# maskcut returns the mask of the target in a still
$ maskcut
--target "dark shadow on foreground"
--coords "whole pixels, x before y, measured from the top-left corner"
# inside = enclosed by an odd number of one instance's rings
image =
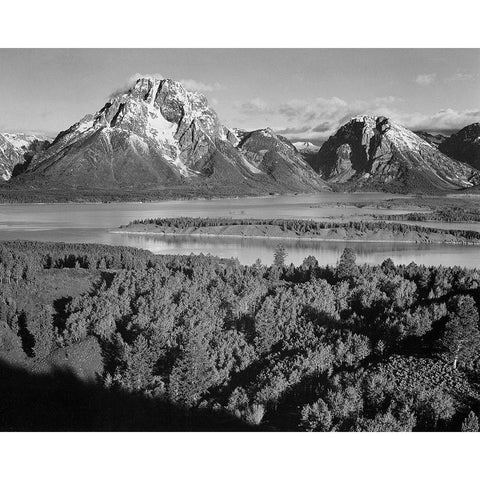
[[[166,402],[117,390],[109,390],[98,384],[83,382],[71,373],[64,371],[58,371],[52,374],[41,375],[33,374],[0,361],[0,431],[254,431],[254,428],[226,412],[206,409],[198,409],[188,411]]]

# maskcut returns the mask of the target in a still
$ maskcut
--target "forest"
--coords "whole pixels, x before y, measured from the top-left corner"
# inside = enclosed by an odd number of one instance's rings
[[[166,406],[171,410],[151,408],[136,428],[158,424],[156,416],[179,410],[189,419],[176,429],[217,430],[219,424],[205,419],[221,416],[223,428],[286,431],[479,431],[480,404],[480,344],[479,305],[480,271],[461,268],[430,267],[414,264],[396,265],[389,259],[375,266],[357,264],[354,250],[346,248],[336,265],[321,267],[315,257],[307,257],[299,267],[287,263],[288,252],[279,244],[272,266],[257,262],[250,266],[210,256],[163,256],[128,247],[17,241],[0,243],[0,362],[11,381],[2,383],[3,395],[27,374],[31,385],[35,378],[52,378],[60,369],[68,370],[81,382],[102,395],[101,410],[102,429],[118,429],[108,410],[116,397],[127,408],[126,398]],[[18,402],[13,400],[0,406],[0,429],[36,429],[33,415],[26,424],[12,413]],[[85,397],[55,388],[49,392],[62,408]],[[20,402],[23,413],[41,410],[43,394],[31,394]],[[77,426],[92,429],[93,420],[84,411]],[[135,429],[135,415],[131,415],[129,427]]]
[[[407,220],[408,221],[434,221],[454,223],[455,222],[480,222],[480,210],[475,207],[468,208],[456,206],[450,207],[442,207],[434,209],[432,212],[412,212],[404,214],[376,215],[378,219],[397,221]]]

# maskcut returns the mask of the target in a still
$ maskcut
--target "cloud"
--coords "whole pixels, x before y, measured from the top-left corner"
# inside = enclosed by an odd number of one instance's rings
[[[122,86],[114,90],[110,95],[110,97],[125,93],[132,87],[138,79],[143,78],[157,79],[162,80],[166,78],[163,74],[159,73],[135,73],[128,78]],[[211,92],[215,90],[219,90],[224,88],[221,84],[217,83],[211,84],[207,84],[191,79],[182,79],[178,81],[188,90],[191,90],[201,92]]]
[[[158,73],[135,73],[129,77],[121,87],[119,87],[110,93],[110,98],[127,92],[131,88],[132,88],[136,81],[141,78],[146,78],[157,79],[161,80],[165,78],[162,74]]]
[[[475,78],[475,74],[458,72],[447,78],[446,79],[447,82],[456,82],[460,81],[460,82],[472,80]]]
[[[307,126],[303,126],[301,127],[292,127],[281,129],[277,129],[276,132],[283,135],[296,134],[302,133],[308,130],[310,128]]]
[[[216,90],[220,90],[224,88],[220,83],[216,82],[212,84],[208,84],[204,83],[191,79],[182,79],[178,81],[188,90],[191,90],[201,92],[211,92]]]
[[[387,96],[383,97],[376,97],[373,101],[372,103],[377,105],[381,105],[399,103],[403,101],[401,98],[393,96]]]
[[[235,104],[244,122],[256,124],[256,128],[269,126],[291,138],[299,137],[317,139],[333,134],[339,126],[347,121],[352,117],[359,114],[384,114],[380,112],[386,110],[385,106],[392,105],[402,100],[392,96],[376,98],[368,102],[357,101],[350,103],[338,97],[325,98],[319,97],[309,101],[294,99],[275,105],[270,104],[260,98],[255,98],[249,101]]]
[[[274,113],[274,109],[269,106],[267,102],[262,99],[257,97],[251,100],[244,102],[235,102],[234,106],[238,110],[240,114],[245,115],[255,115],[269,113]]]
[[[386,116],[397,123],[413,130],[442,131],[458,130],[469,124],[480,120],[480,109],[474,109],[459,111],[452,109],[444,109],[432,114],[424,114],[417,112],[407,112],[402,109],[403,99],[394,96],[378,97],[368,100],[357,100],[349,102],[343,99],[336,97],[327,98],[321,97],[308,101],[293,99],[276,105],[268,103],[260,98],[255,98],[249,101],[241,103],[237,102],[236,106],[240,114],[239,120],[245,124],[248,123],[252,130],[269,126],[279,133],[285,135],[291,140],[307,140],[319,142],[334,134],[340,126],[349,121],[353,117],[359,115]]]
[[[416,77],[415,82],[420,85],[423,86],[427,86],[433,84],[436,80],[436,75],[435,73],[431,73],[429,74],[420,74]]]
[[[448,109],[443,109],[431,115],[427,115],[418,113],[408,114],[399,114],[398,122],[413,130],[439,131],[458,130],[469,124],[480,121],[480,109],[476,109],[459,111],[450,108]]]
[[[331,124],[328,122],[322,122],[322,123],[316,126],[311,129],[312,132],[324,133],[329,131],[331,128]]]

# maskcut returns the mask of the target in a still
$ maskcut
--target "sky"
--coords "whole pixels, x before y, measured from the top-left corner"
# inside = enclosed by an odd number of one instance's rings
[[[152,75],[182,81],[186,87],[204,93],[224,125],[251,130],[269,127],[293,140],[308,140],[319,143],[335,132],[338,127],[356,115],[384,115],[411,129],[450,132],[480,120],[480,49],[0,49],[0,131],[39,133],[54,135],[81,119],[84,115],[98,111],[114,93],[127,86],[139,75]]]

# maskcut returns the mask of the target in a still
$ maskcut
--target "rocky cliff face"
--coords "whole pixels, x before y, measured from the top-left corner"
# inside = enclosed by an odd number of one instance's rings
[[[48,149],[34,158],[27,171],[18,181],[49,185],[64,185],[69,187],[124,188],[188,187],[220,185],[227,188],[231,185],[233,194],[258,190],[281,191],[285,186],[238,148],[241,140],[240,132],[223,126],[203,95],[186,90],[179,82],[142,77],[130,90],[115,97],[96,113],[85,117],[67,130],[59,134]],[[301,191],[319,187],[323,183],[305,182],[289,182]],[[312,170],[310,175],[317,176]],[[311,169],[303,164],[304,169]]]
[[[47,147],[49,143],[46,138],[32,135],[4,133],[0,135],[0,180],[7,181],[11,178],[15,170],[19,171],[21,166],[29,162],[35,154],[39,153]]]
[[[324,179],[334,183],[348,183],[356,188],[373,188],[399,191],[428,192],[465,188],[480,183],[480,172],[464,164],[455,161],[440,153],[437,149],[414,133],[384,117],[359,116],[354,118],[342,127],[323,144],[318,154],[312,162],[314,169],[320,173]]]
[[[468,126],[441,142],[438,147],[441,152],[459,161],[464,162],[475,168],[480,169],[480,123],[475,123]]]
[[[248,161],[257,171],[266,173],[278,183],[290,189],[296,190],[308,188],[325,190],[329,188],[314,171],[304,160],[302,156],[290,141],[283,137],[274,133],[270,128],[248,132],[236,132],[241,139],[238,147]]]
[[[41,179],[54,178],[61,183],[72,186],[87,185],[99,187],[123,186],[130,187],[180,184],[186,179],[230,172],[238,167],[237,177],[242,178],[242,174],[248,174],[248,169],[236,164],[236,159],[228,154],[228,142],[221,127],[216,114],[209,106],[204,96],[184,89],[178,82],[144,78],[138,80],[128,92],[118,95],[94,115],[88,115],[67,130],[58,135],[48,150],[35,158],[29,169],[30,178]]]

